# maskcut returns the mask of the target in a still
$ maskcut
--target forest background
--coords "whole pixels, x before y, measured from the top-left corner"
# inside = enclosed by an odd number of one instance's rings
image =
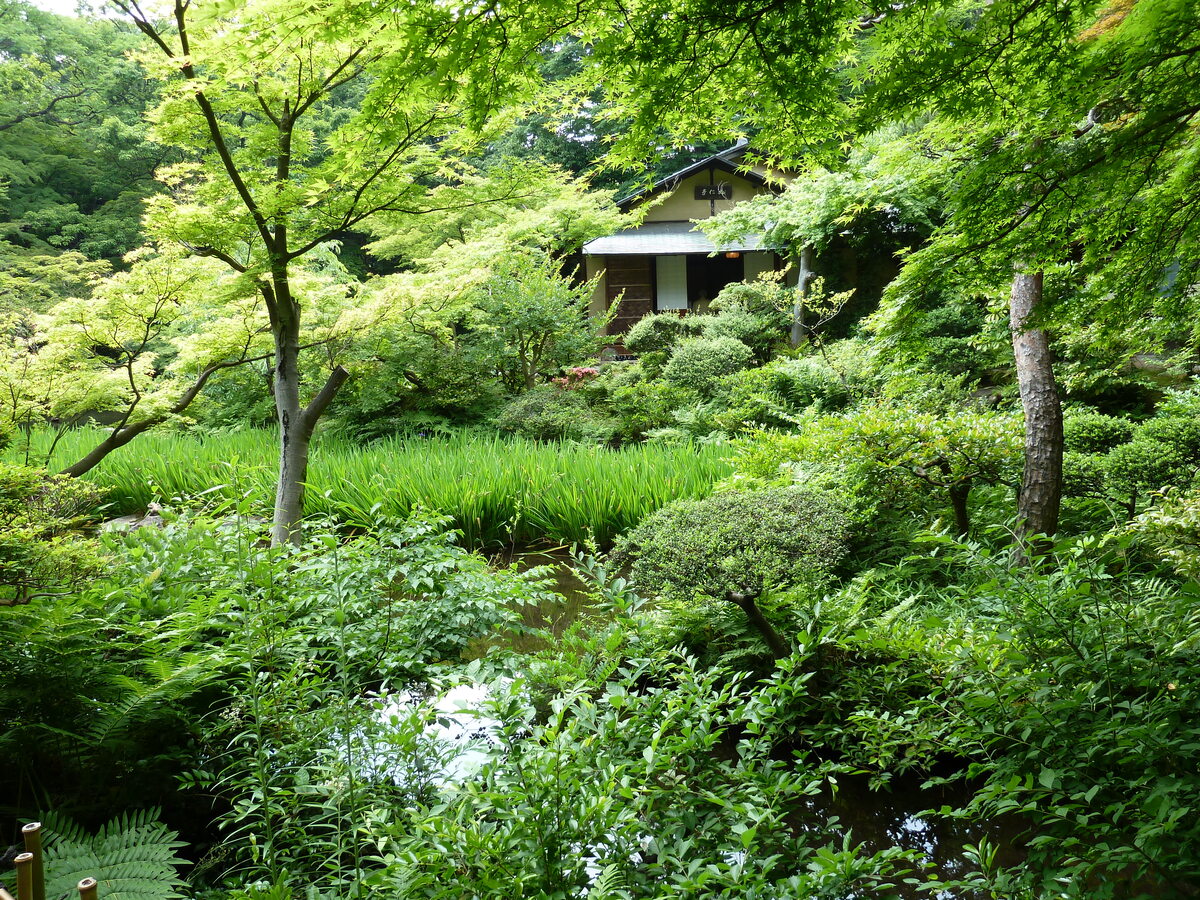
[[[0,418],[7,447],[0,475],[0,599],[9,651],[0,658],[4,814],[49,823],[51,894],[94,872],[106,893],[254,896],[829,896],[1192,897],[1200,885],[1196,697],[1200,427],[1196,367],[1198,11],[1186,0],[767,4],[751,10],[688,0],[582,4],[175,3],[153,11],[117,0],[109,17],[67,17],[0,0]],[[760,160],[798,173],[791,185],[705,223],[716,241],[762,231],[800,270],[796,290],[773,278],[727,289],[704,316],[647,316],[622,341],[635,359],[599,364],[604,322],[586,316],[592,288],[569,263],[582,242],[634,222],[613,199],[743,138]],[[899,273],[878,301],[846,291],[830,262],[846,250],[894,259]],[[570,603],[551,569],[503,565],[514,553],[575,545]],[[119,513],[145,527],[95,532],[96,522]],[[472,727],[445,700],[468,692]]]

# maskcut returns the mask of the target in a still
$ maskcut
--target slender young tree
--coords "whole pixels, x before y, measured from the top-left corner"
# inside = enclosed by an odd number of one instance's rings
[[[321,245],[383,213],[423,213],[437,208],[427,188],[447,173],[445,156],[434,151],[461,149],[501,102],[508,102],[530,79],[522,62],[559,26],[548,4],[532,9],[485,4],[444,3],[428,0],[383,7],[350,0],[249,0],[220,4],[173,0],[168,16],[156,19],[135,0],[114,1],[152,43],[145,60],[168,82],[167,96],[155,115],[157,139],[184,149],[193,159],[164,173],[171,192],[151,207],[147,222],[158,238],[176,241],[199,255],[213,257],[253,284],[265,303],[272,340],[273,389],[280,432],[279,474],[272,533],[275,543],[295,540],[303,509],[310,443],[316,424],[349,375],[336,365],[320,385],[304,385],[301,376],[301,327],[307,300],[295,287],[294,266]]]

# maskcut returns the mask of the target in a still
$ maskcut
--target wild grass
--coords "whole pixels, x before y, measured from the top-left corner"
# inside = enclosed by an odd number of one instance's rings
[[[474,432],[463,432],[447,437],[387,440],[364,446],[321,435],[313,441],[306,512],[331,516],[350,525],[367,525],[378,515],[403,516],[418,505],[450,515],[468,547],[582,542],[592,537],[603,546],[664,504],[679,498],[703,496],[730,471],[720,447],[641,445],[617,449],[578,444],[547,444]],[[267,429],[213,434],[151,431],[108,457],[85,477],[108,490],[113,515],[140,512],[151,503],[198,497],[249,497],[266,511],[275,491],[276,435]],[[81,428],[64,435],[48,464],[52,472],[75,460],[95,444],[102,432]],[[31,463],[44,462],[49,435],[32,436]],[[13,461],[24,453],[18,441],[3,455]]]

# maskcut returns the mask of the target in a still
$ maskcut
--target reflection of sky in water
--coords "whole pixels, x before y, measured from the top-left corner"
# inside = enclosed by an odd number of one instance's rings
[[[419,721],[423,727],[421,746],[437,770],[432,773],[432,780],[441,787],[470,778],[486,763],[495,744],[494,736],[502,723],[483,709],[494,692],[490,685],[478,683],[465,683],[454,686],[431,698],[408,691],[389,696],[383,702],[379,711],[379,722],[394,728],[411,728]],[[394,770],[387,773],[400,783],[408,773]]]

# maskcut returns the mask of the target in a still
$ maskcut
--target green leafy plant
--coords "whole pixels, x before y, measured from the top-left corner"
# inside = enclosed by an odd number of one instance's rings
[[[391,438],[365,446],[331,438],[314,450],[309,484],[311,512],[368,529],[382,516],[403,519],[418,506],[448,514],[468,547],[495,546],[552,541],[563,543],[597,540],[604,546],[654,510],[677,498],[703,496],[730,470],[720,446],[628,446],[617,449],[573,443],[550,444],[459,429],[448,438]],[[270,431],[249,430],[213,433],[151,433],[142,437],[145,457],[113,455],[89,474],[86,479],[106,490],[117,513],[140,513],[152,502],[204,495],[204,501],[242,502],[245,497],[260,510],[273,491],[270,467],[274,452]],[[66,433],[54,453],[67,457],[90,440],[89,433]],[[44,432],[35,437],[35,444],[42,453],[52,438]]]
[[[778,737],[772,707],[803,687],[790,663],[766,684],[753,685],[722,670],[705,670],[683,654],[666,654],[659,658],[629,660],[598,691],[584,683],[554,699],[546,716],[538,718],[518,683],[496,690],[480,712],[497,722],[487,763],[477,778],[461,783],[439,803],[383,827],[390,866],[372,882],[404,896],[438,898],[463,896],[569,898],[607,883],[618,897],[832,897],[892,890],[914,868],[908,855],[892,847],[874,854],[835,833],[824,822],[798,829],[791,820],[803,799],[821,791],[826,773],[801,755],[784,763],[770,754]]]
[[[724,336],[715,338],[701,337],[687,339],[677,345],[663,369],[662,377],[667,383],[693,391],[703,396],[709,395],[715,391],[721,377],[749,367],[753,359],[753,351],[734,337]]]
[[[124,900],[172,900],[182,896],[180,891],[184,883],[177,870],[186,862],[175,852],[186,844],[177,840],[177,835],[158,820],[158,811],[150,809],[124,813],[109,821],[96,834],[90,834],[69,820],[51,813],[44,818],[45,837],[46,897],[63,897],[74,893],[77,882],[86,877],[96,878],[100,896]]]
[[[0,606],[8,606],[66,595],[100,573],[103,564],[96,544],[79,533],[82,526],[94,519],[104,492],[95,486],[24,466],[16,466],[0,461]]]
[[[595,281],[573,283],[561,274],[559,263],[547,254],[519,253],[505,265],[498,265],[493,276],[480,287],[475,302],[478,309],[472,320],[474,327],[487,337],[483,349],[504,384],[511,390],[527,390],[547,380],[565,366],[582,363],[593,357],[604,343],[600,333],[606,323],[605,317],[591,317],[588,312]]]
[[[696,317],[681,316],[675,313],[666,312],[646,315],[634,323],[622,339],[623,344],[630,352],[638,354],[657,353],[667,354],[681,339],[698,336],[701,325]]]
[[[762,479],[790,478],[802,482],[814,478],[832,481],[865,504],[898,512],[927,514],[938,507],[930,502],[930,488],[950,508],[956,530],[964,536],[971,530],[971,493],[977,485],[1005,485],[1013,482],[1019,459],[1018,421],[1006,413],[968,406],[955,406],[935,412],[892,400],[865,405],[847,413],[809,419],[800,434],[763,436],[744,443],[739,467],[748,475]]]
[[[544,385],[529,390],[506,403],[496,415],[496,424],[500,429],[532,440],[547,441],[570,440],[595,443],[606,443],[611,437],[612,425],[596,413],[580,393],[555,385]]]

